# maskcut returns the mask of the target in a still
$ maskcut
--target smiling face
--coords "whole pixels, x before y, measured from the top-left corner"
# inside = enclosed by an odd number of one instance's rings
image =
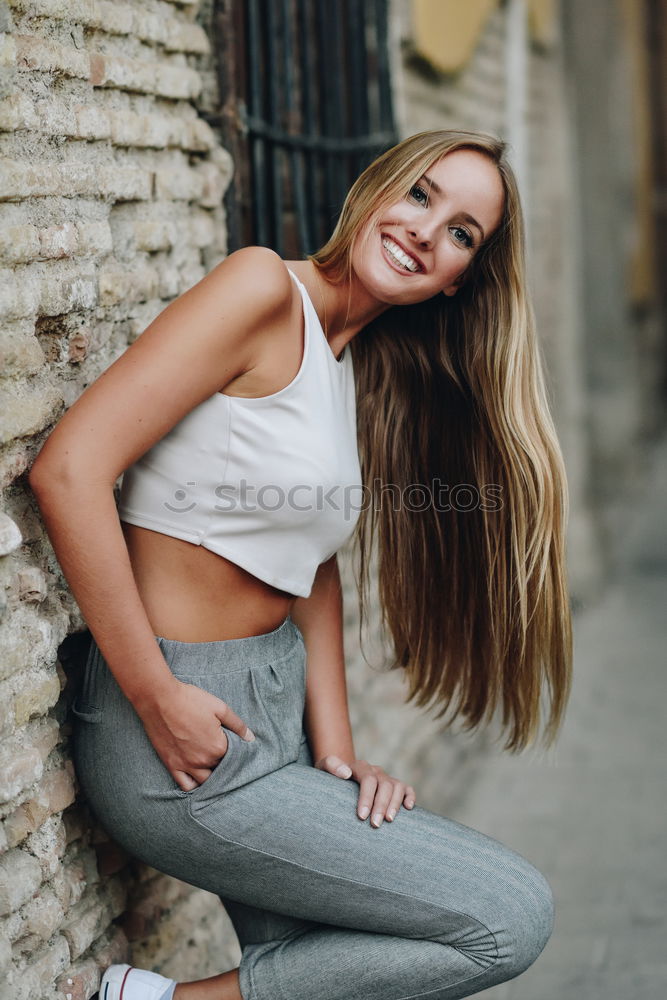
[[[483,153],[470,149],[456,149],[432,164],[403,199],[383,210],[364,227],[355,240],[352,251],[352,268],[371,296],[392,305],[407,305],[423,301],[440,292],[453,296],[458,288],[458,284],[480,247],[495,231],[502,219],[505,197],[502,179],[493,161]]]

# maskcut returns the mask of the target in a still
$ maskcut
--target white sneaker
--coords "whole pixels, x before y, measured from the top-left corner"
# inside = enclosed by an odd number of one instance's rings
[[[99,1000],[158,1000],[175,981],[152,972],[134,968],[126,964],[111,965],[106,971],[103,976],[99,992]]]

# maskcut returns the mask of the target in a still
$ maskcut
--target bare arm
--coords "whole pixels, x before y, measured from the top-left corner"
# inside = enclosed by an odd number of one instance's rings
[[[336,555],[319,566],[310,596],[296,599],[290,616],[303,634],[307,652],[307,666],[305,724],[315,762],[329,754],[335,755],[350,765],[355,757],[348,705],[342,631],[342,592]]]
[[[159,755],[181,787],[189,788],[206,777],[227,746],[220,722],[243,735],[247,727],[220,699],[175,680],[161,654],[137,589],[113,497],[113,486],[119,475],[189,412],[240,373],[253,369],[264,340],[278,323],[285,322],[291,304],[292,282],[279,257],[261,248],[249,248],[226,259],[197,284],[168,306],[131,346],[79,398],[57,424],[34,463],[29,479],[55,552],[68,583],[112,673],[138,713]],[[203,711],[207,712],[208,727],[193,721]]]
[[[362,821],[369,817],[373,827],[379,827],[385,818],[393,821],[402,804],[410,810],[415,804],[415,793],[413,787],[386,774],[382,768],[356,758],[349,715],[345,670],[342,625],[343,599],[337,559],[335,555],[319,566],[310,596],[295,600],[291,616],[303,635],[307,653],[306,701],[304,719],[315,766],[345,779],[353,777],[360,785],[356,813]]]

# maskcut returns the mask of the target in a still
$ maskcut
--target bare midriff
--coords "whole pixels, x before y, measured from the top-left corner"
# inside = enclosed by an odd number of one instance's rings
[[[136,584],[154,634],[184,642],[200,642],[239,638],[270,632],[279,626],[289,614],[296,599],[294,595],[271,586],[225,558],[201,546],[148,529],[121,521]]]

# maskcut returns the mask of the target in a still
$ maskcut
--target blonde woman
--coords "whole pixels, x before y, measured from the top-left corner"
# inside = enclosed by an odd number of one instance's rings
[[[411,785],[355,755],[347,705],[337,550],[357,530],[361,611],[366,614],[370,547],[377,543],[381,611],[412,698],[475,727],[496,715],[512,751],[557,734],[570,686],[571,634],[564,564],[566,481],[546,397],[525,283],[520,202],[500,141],[473,133],[437,131],[411,137],[375,161],[353,185],[331,240],[309,260],[284,262],[270,250],[251,246],[233,254],[169,306],[70,408],[44,445],[29,476],[57,556],[92,634],[84,682],[75,704],[75,761],[82,790],[102,826],[128,851],[148,864],[222,897],[242,946],[241,967],[204,981],[180,984],[148,971],[113,965],[103,976],[101,1000],[362,1000],[454,1000],[518,975],[537,958],[552,931],[552,897],[547,881],[524,858],[484,835],[419,807]],[[117,509],[112,486],[125,472]]]

